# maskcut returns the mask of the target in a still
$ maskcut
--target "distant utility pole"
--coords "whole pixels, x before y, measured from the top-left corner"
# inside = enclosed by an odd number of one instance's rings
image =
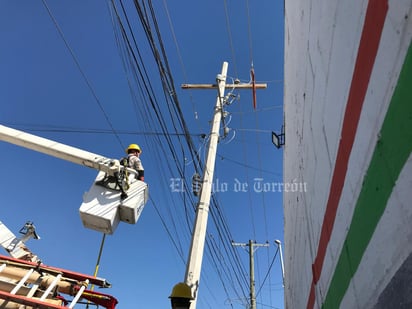
[[[236,243],[232,242],[232,245],[235,246],[248,247],[250,267],[250,309],[256,309],[256,300],[255,289],[254,268],[254,253],[256,248],[257,250],[257,247],[268,247],[269,245],[268,243],[262,244],[256,244],[258,243],[252,241],[250,239],[248,244],[244,243]]]

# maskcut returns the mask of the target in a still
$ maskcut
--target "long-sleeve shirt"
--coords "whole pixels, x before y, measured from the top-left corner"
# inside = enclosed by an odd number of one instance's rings
[[[127,159],[128,161],[128,167],[135,169],[139,174],[138,177],[138,179],[143,181],[144,179],[144,168],[141,161],[139,157],[133,154],[129,154]]]

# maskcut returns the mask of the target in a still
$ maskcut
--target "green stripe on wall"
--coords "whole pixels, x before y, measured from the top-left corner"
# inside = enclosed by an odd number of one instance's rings
[[[396,182],[404,166],[412,151],[412,89],[411,85],[412,75],[412,43],[407,53],[401,73],[380,132],[380,137],[376,145],[371,161],[364,179],[361,191],[357,202],[349,229],[322,308],[338,308],[359,265],[370,240],[383,213]]]

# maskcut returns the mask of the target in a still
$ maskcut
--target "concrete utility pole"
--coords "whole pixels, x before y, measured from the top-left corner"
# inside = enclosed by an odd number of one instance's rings
[[[248,244],[244,243],[236,243],[232,242],[233,247],[234,246],[249,247],[248,252],[249,252],[250,280],[250,308],[252,309],[256,309],[256,300],[255,290],[254,269],[254,256],[255,248],[258,249],[255,247],[268,247],[269,245],[268,243],[262,244],[257,244],[256,242],[252,242],[250,239]]]
[[[197,209],[194,229],[193,231],[188,263],[186,268],[185,281],[191,288],[193,293],[194,299],[191,304],[191,308],[196,308],[196,296],[199,283],[204,247],[207,223],[211,194],[214,171],[215,161],[219,136],[220,124],[222,116],[224,101],[224,96],[227,70],[228,68],[228,63],[224,62],[222,67],[221,74],[217,75],[218,91],[214,112],[206,161],[199,201]]]
[[[182,89],[217,89],[218,93],[214,110],[212,125],[208,147],[204,173],[202,181],[202,186],[197,207],[196,214],[195,223],[192,235],[191,245],[186,270],[184,284],[191,288],[192,294],[192,298],[188,298],[185,292],[186,297],[180,297],[174,293],[170,296],[172,304],[176,301],[180,301],[185,298],[190,303],[190,309],[195,309],[196,305],[204,248],[207,224],[211,195],[216,155],[219,138],[220,124],[222,119],[223,109],[226,103],[225,93],[225,89],[230,87],[232,89],[238,88],[241,89],[259,89],[266,88],[266,84],[235,84],[227,85],[226,82],[228,66],[228,62],[223,62],[221,73],[217,75],[216,80],[217,84],[203,84],[199,85],[187,84],[182,85]],[[181,287],[181,283],[178,283],[174,288]],[[181,308],[189,308],[182,306]]]

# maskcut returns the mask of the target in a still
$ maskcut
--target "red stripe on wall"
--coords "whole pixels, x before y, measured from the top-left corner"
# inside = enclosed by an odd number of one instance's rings
[[[369,0],[367,9],[356,61],[346,106],[339,145],[329,195],[321,231],[316,258],[312,266],[313,277],[307,303],[307,309],[313,308],[315,300],[315,287],[320,277],[327,248],[333,228],[339,203],[341,196],[346,176],[349,159],[353,145],[364,100],[375,61],[384,24],[388,8],[388,0]]]

